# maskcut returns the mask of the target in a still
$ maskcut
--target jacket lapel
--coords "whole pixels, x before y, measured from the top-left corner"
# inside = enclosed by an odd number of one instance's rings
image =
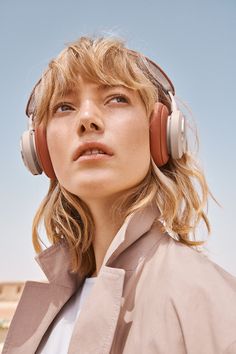
[[[103,267],[99,274],[97,279],[89,296],[84,303],[78,320],[75,326],[69,348],[68,354],[108,354],[110,351],[120,311],[121,305],[125,272],[123,269],[116,269],[107,267]]]
[[[31,354],[35,352],[41,340],[43,335],[59,311],[71,296],[82,281],[74,275],[68,273],[68,251],[65,245],[60,243],[49,248],[40,254],[36,259],[42,267],[50,282],[51,283],[26,282],[21,298],[11,324],[2,353],[19,354]],[[59,266],[61,268],[58,275]]]
[[[148,231],[151,227],[154,221],[158,217],[157,208],[150,206],[142,211],[129,216],[113,240],[105,256],[104,261],[92,290],[88,297],[84,303],[78,320],[75,326],[70,343],[68,354],[109,354],[110,352],[123,300],[123,289],[126,270],[129,269],[129,262],[122,264],[122,269],[113,266],[115,261],[119,255]]]

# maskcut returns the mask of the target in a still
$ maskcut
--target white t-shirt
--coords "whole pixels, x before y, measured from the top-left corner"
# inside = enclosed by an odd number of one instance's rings
[[[75,324],[78,318],[83,304],[85,300],[89,294],[97,278],[98,277],[92,277],[90,278],[86,278],[82,288],[72,296],[56,317],[50,328],[49,333],[46,334],[36,352],[38,354],[64,354],[68,352],[69,346],[70,341]]]

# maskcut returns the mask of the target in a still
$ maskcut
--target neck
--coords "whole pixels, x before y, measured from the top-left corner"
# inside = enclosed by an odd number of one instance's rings
[[[114,221],[112,219],[111,210],[112,202],[109,200],[104,201],[98,200],[99,201],[86,202],[91,212],[94,221],[95,227],[95,232],[93,244],[94,251],[96,263],[96,273],[93,274],[93,277],[97,275],[100,269],[104,259],[106,252],[115,236],[121,226],[123,221],[121,218]]]

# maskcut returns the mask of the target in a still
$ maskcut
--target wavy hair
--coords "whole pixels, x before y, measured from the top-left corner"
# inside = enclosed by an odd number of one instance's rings
[[[140,54],[136,55],[126,48],[122,40],[115,38],[98,38],[82,37],[77,41],[71,43],[61,52],[57,58],[52,60],[31,94],[30,107],[33,113],[35,125],[42,123],[47,124],[54,101],[76,85],[78,73],[95,82],[110,85],[121,85],[138,91],[145,105],[148,117],[150,117],[156,101],[162,102],[171,110],[169,95],[162,88],[154,74],[148,69],[145,57]],[[150,168],[145,178],[139,185],[132,188],[113,205],[112,214],[115,219],[118,215],[124,220],[127,216],[151,203],[156,203],[163,222],[163,230],[169,230],[174,234],[178,241],[192,247],[203,245],[204,241],[196,241],[196,230],[199,222],[203,221],[208,232],[210,232],[210,225],[206,213],[204,212],[210,192],[203,173],[198,165],[197,161],[188,149],[182,158],[177,160],[170,159],[163,167],[158,168],[151,159]],[[63,239],[68,246],[71,254],[71,272],[77,272],[83,276],[90,276],[96,269],[95,257],[93,249],[94,222],[89,209],[83,201],[77,196],[64,189],[57,180],[51,180],[48,192],[41,204],[35,216],[33,223],[33,244],[37,253],[42,251],[39,232],[39,226],[42,221],[45,227],[48,239],[53,244]]]

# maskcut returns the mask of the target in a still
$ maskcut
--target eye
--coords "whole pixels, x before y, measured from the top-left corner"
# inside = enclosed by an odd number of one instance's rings
[[[128,97],[127,97],[124,95],[118,94],[120,95],[118,95],[111,97],[112,98],[108,101],[111,102],[113,102],[111,101],[118,103],[127,103],[129,102]]]
[[[53,108],[53,113],[60,113],[68,111],[73,111],[75,110],[70,103],[63,102],[58,104]]]

